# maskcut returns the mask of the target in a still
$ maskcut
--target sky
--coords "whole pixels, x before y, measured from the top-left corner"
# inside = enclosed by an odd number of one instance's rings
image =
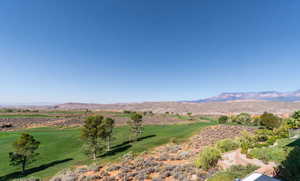
[[[0,104],[51,102],[55,103],[72,102],[103,103],[192,100],[213,96],[223,92],[260,91],[291,91],[300,89],[300,0],[294,0],[167,0],[25,0],[0,0]]]

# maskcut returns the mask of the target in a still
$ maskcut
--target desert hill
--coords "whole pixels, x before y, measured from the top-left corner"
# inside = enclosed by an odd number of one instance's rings
[[[152,111],[158,113],[172,112],[181,114],[184,113],[191,112],[194,114],[221,115],[219,114],[234,114],[242,112],[247,112],[253,114],[260,114],[266,111],[278,114],[284,114],[291,113],[295,111],[300,109],[300,102],[282,102],[260,101],[250,101],[246,102],[242,101],[240,102],[213,102],[201,103],[179,102],[147,102],[139,103],[117,104],[95,104],[73,103],[69,103],[57,105],[56,104],[55,109],[87,109],[96,110],[119,111],[127,110],[142,111]]]

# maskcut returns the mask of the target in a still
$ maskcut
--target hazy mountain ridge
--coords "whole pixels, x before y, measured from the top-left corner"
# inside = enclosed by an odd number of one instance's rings
[[[125,110],[138,111],[152,111],[156,113],[175,112],[173,113],[186,114],[187,112],[191,112],[194,114],[218,115],[229,114],[237,114],[243,112],[247,112],[251,114],[261,114],[265,111],[270,112],[281,115],[285,114],[289,114],[297,110],[300,110],[300,102],[282,102],[260,101],[253,101],[249,102],[248,101],[244,102],[206,102],[202,103],[180,102],[149,102],[139,103],[117,104],[92,104],[74,103],[70,103],[62,104],[55,106],[55,109],[88,109],[92,110],[115,111],[121,111]]]
[[[260,100],[269,101],[288,102],[293,102],[300,101],[300,90],[296,90],[298,91],[288,92],[269,91],[257,92],[235,92],[221,93],[220,95],[208,98],[192,101],[188,101],[191,102],[223,102],[241,100]]]
[[[72,110],[87,109],[92,110],[115,111],[131,110],[134,111],[152,111],[158,113],[172,112],[176,113],[185,114],[188,112],[192,112],[194,114],[210,114],[214,115],[229,114],[235,114],[243,112],[247,112],[253,114],[261,114],[266,111],[278,114],[290,114],[296,110],[300,110],[300,90],[292,92],[279,92],[275,91],[253,92],[243,92],[223,93],[218,96],[200,100],[192,101],[155,102],[127,103],[106,104],[84,103],[78,103],[74,102],[47,106],[4,106],[2,107],[19,108],[39,109],[62,110],[67,110],[74,109]]]

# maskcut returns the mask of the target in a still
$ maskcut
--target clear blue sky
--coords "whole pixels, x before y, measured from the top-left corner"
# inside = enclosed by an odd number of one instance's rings
[[[98,103],[182,100],[197,99],[215,95],[222,92],[235,91],[260,91],[271,90],[286,91],[300,89],[300,0],[294,0],[167,0],[22,0],[0,0],[0,65],[1,69],[0,80],[0,103],[63,102],[93,102]]]

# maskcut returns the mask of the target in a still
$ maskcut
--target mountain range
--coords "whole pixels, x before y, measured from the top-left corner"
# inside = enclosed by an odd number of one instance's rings
[[[219,102],[238,101],[268,101],[287,102],[293,102],[300,101],[300,90],[296,90],[298,91],[288,92],[269,91],[257,92],[235,92],[221,93],[220,95],[203,99],[196,100],[192,101],[188,101],[191,102],[199,103],[202,102]]]

